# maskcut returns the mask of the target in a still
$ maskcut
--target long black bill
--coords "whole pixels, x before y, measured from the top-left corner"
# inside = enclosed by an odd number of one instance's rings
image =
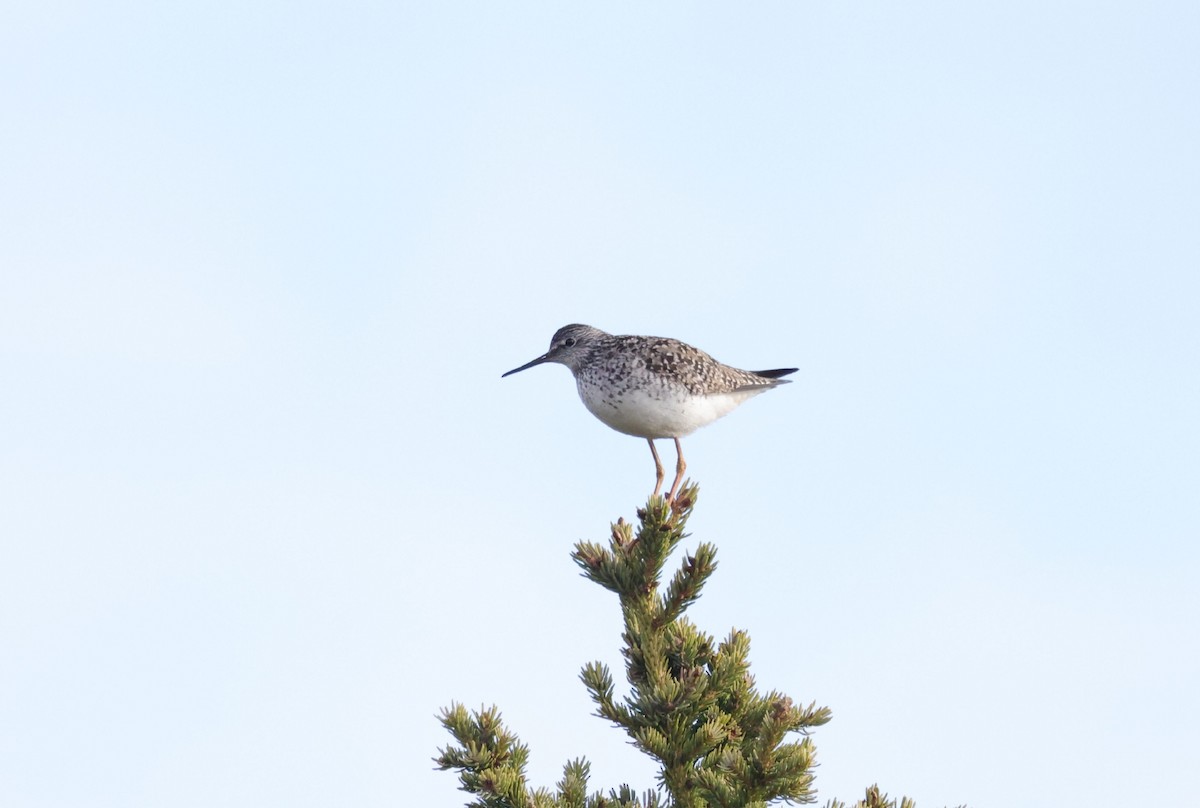
[[[506,377],[524,370],[543,363],[547,361],[548,354],[543,354],[543,355],[521,366],[502,374],[502,378]]]

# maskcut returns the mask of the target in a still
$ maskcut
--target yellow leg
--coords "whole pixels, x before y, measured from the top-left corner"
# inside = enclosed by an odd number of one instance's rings
[[[676,477],[667,498],[667,502],[673,502],[679,488],[682,482],[686,466],[682,453],[681,445],[678,438],[674,438],[677,454],[677,472]]]
[[[656,486],[652,495],[654,498],[659,495],[664,479],[664,471],[654,444],[653,439],[647,439],[656,465]]]

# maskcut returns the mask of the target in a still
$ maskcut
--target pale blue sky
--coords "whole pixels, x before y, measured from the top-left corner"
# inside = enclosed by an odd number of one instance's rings
[[[831,707],[834,721],[817,732],[819,798],[853,799],[871,782],[931,806],[1180,805],[1192,798],[1200,704],[1200,372],[1200,11],[1191,3],[402,4],[51,2],[0,8],[0,419],[0,804],[18,807],[462,805],[454,775],[432,771],[441,705],[495,703],[532,749],[532,781],[551,786],[567,758],[589,756],[596,786],[650,786],[654,768],[592,712],[577,671],[593,658],[620,667],[616,600],[578,576],[568,552],[641,504],[654,482],[645,443],[608,430],[584,411],[565,368],[544,367],[501,381],[499,374],[543,352],[557,326],[581,321],[615,332],[678,336],[739,367],[799,366],[792,383],[685,441],[689,470],[703,487],[691,539],[716,542],[721,566],[692,616],[713,634],[746,628],[759,685]]]

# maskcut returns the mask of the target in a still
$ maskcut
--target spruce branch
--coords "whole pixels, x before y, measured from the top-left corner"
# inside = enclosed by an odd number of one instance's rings
[[[903,797],[898,801],[890,798],[880,790],[877,784],[867,788],[863,799],[855,802],[848,808],[916,808],[916,803],[908,797]],[[847,808],[847,804],[837,800],[831,800],[826,804],[826,808]],[[966,808],[961,805],[957,808]]]
[[[440,749],[435,761],[441,769],[459,769],[462,790],[479,795],[479,799],[471,805],[483,808],[526,808],[534,804],[525,781],[525,768],[529,749],[505,728],[495,706],[470,712],[461,704],[455,703],[439,715],[441,722],[459,744]]]
[[[544,789],[530,790],[525,777],[528,749],[504,725],[495,706],[470,712],[460,704],[455,703],[440,713],[440,721],[458,743],[441,749],[435,761],[440,769],[458,769],[462,790],[477,795],[477,800],[467,804],[473,808],[659,808],[658,796],[650,790],[640,797],[626,785],[610,791],[607,796],[597,793],[587,794],[590,764],[581,758],[566,763],[556,794]]]
[[[673,621],[679,617],[683,611],[698,599],[703,585],[716,569],[715,555],[716,549],[711,544],[703,543],[698,546],[694,555],[686,557],[682,567],[675,575],[669,585],[663,598],[660,621],[665,624]]]

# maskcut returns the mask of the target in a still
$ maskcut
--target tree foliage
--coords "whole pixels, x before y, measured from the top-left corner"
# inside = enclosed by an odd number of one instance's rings
[[[596,661],[585,665],[580,676],[601,717],[624,729],[636,747],[659,762],[659,787],[639,793],[627,785],[604,792],[589,792],[590,765],[582,757],[568,762],[555,790],[531,788],[525,774],[529,748],[505,727],[495,706],[471,712],[458,703],[442,711],[441,721],[455,740],[435,758],[438,768],[457,770],[463,790],[475,796],[470,805],[482,808],[749,808],[774,803],[812,803],[815,749],[808,732],[831,719],[829,709],[811,704],[804,707],[778,691],[760,693],[749,671],[749,636],[736,628],[720,643],[683,616],[716,568],[716,547],[704,542],[687,554],[664,588],[663,579],[668,558],[686,537],[685,530],[698,490],[689,483],[672,502],[654,496],[638,514],[638,529],[620,519],[612,526],[607,544],[577,542],[572,555],[586,578],[617,594],[624,622],[622,653],[630,692],[619,697],[609,667]],[[850,808],[897,808],[874,785]],[[827,808],[848,808],[834,800]],[[913,808],[906,798],[899,808]]]

